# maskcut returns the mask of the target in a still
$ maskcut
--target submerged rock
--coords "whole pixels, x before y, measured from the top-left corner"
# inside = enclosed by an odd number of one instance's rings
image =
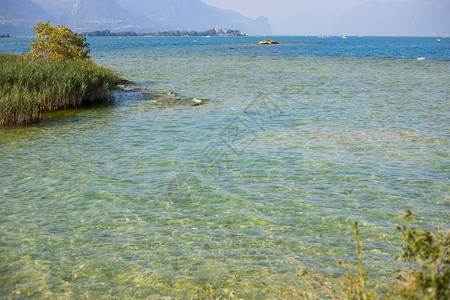
[[[275,40],[270,39],[266,39],[263,41],[258,42],[258,45],[269,45],[278,44],[280,43]]]
[[[156,93],[148,91],[147,89],[142,87],[130,85],[122,85],[124,84],[116,86],[120,89],[124,91],[134,91],[139,92],[145,95],[150,95],[152,99],[148,102],[170,105],[198,106],[202,105],[209,101],[209,99],[199,99],[195,97],[193,98],[183,98],[172,92],[162,93]]]
[[[193,106],[197,106],[205,104],[205,103],[210,100],[206,99],[190,98],[183,98],[177,97],[176,93],[152,93],[152,95],[156,96],[156,102],[161,103],[163,103],[171,105],[178,105]]]
[[[131,85],[125,84],[127,85],[123,84],[119,84],[118,86],[117,84],[117,88],[124,91],[130,91],[134,90],[139,91],[145,91],[146,89],[147,88],[143,88]]]
[[[195,98],[193,99],[192,100],[192,106],[202,105],[200,104],[202,104],[202,100]]]

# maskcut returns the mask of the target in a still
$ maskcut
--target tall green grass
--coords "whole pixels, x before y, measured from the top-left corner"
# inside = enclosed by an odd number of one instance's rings
[[[61,109],[76,108],[86,104],[101,102],[107,99],[109,90],[114,88],[118,79],[112,71],[106,68],[98,66],[91,62],[84,60],[52,60],[48,59],[35,61],[24,60],[20,56],[0,53],[0,126],[26,124],[40,119],[42,113]]]

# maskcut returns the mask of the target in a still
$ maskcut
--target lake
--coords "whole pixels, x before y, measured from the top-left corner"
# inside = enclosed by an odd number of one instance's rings
[[[295,291],[303,284],[297,273],[304,268],[319,269],[330,278],[335,278],[344,272],[338,261],[354,262],[353,219],[360,223],[364,263],[373,279],[371,284],[381,291],[395,278],[396,256],[401,252],[401,240],[394,227],[403,224],[405,210],[410,208],[427,228],[449,229],[450,197],[449,173],[450,69],[450,38],[312,37],[275,37],[281,45],[257,46],[257,37],[110,37],[90,39],[92,60],[113,70],[122,77],[134,82],[130,88],[113,92],[114,102],[103,105],[49,114],[40,122],[31,126],[0,129],[0,287],[2,296],[42,298],[143,298],[165,296],[186,299],[212,286],[219,295],[234,295],[246,298],[281,298],[280,290],[286,287]],[[27,38],[0,39],[0,52],[22,53],[27,51]],[[170,104],[158,100],[158,94],[174,93],[183,103]],[[184,105],[194,99],[201,99],[203,106]]]

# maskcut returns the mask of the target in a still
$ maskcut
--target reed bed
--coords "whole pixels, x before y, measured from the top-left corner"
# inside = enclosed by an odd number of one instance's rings
[[[0,126],[27,124],[39,120],[42,113],[62,109],[77,108],[87,104],[102,102],[108,98],[109,91],[115,87],[118,77],[110,70],[85,60],[52,60],[48,59],[36,61],[25,60],[16,55],[0,53]]]

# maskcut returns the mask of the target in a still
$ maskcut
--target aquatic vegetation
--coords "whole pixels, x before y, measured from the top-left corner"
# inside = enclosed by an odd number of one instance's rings
[[[118,78],[113,72],[106,68],[98,66],[90,61],[76,59],[74,60],[49,59],[36,61],[24,60],[19,56],[7,54],[0,54],[0,67],[2,71],[0,75],[0,126],[10,125],[25,124],[38,120],[44,112],[62,109],[76,108],[84,105],[103,101],[108,98],[108,91],[114,88]]]

